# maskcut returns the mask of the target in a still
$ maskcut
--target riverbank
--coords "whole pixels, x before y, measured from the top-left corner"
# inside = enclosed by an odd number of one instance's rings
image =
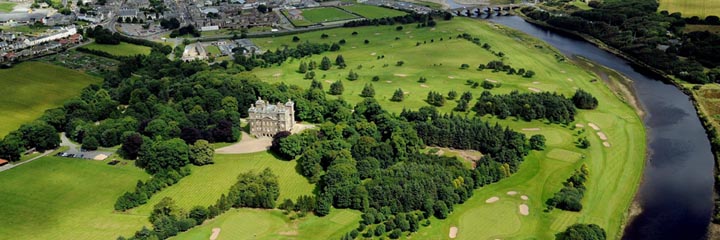
[[[689,97],[704,128],[711,145],[712,153],[714,157],[714,166],[715,177],[720,171],[720,139],[720,128],[714,125],[711,119],[712,116],[699,100],[700,96],[697,95],[697,91],[693,90],[694,84],[686,83],[663,71],[648,65],[643,62],[638,60],[622,51],[606,44],[600,40],[589,35],[574,31],[564,29],[550,25],[544,22],[533,19],[525,15],[521,11],[517,11],[517,15],[527,22],[536,25],[547,28],[577,37],[585,41],[626,60],[636,67],[653,75],[663,81],[672,84]],[[709,231],[708,236],[716,236],[720,237],[720,225],[710,222],[708,226]],[[714,200],[718,200],[718,192],[716,188],[712,188],[715,192]],[[631,208],[628,212],[635,212]]]

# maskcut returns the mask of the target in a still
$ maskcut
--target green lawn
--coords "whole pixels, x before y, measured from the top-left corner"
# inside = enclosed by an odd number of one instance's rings
[[[422,229],[415,235],[422,239],[438,239],[447,238],[450,226],[459,226],[458,239],[509,239],[520,238],[552,239],[556,233],[577,222],[598,224],[609,232],[609,239],[617,239],[628,208],[634,196],[641,178],[645,154],[645,131],[639,118],[628,104],[622,101],[601,81],[593,81],[597,76],[567,61],[557,61],[555,57],[558,52],[546,44],[522,34],[491,23],[465,18],[458,18],[450,22],[440,21],[435,28],[417,28],[413,25],[405,25],[403,31],[395,31],[396,26],[385,26],[327,30],[296,35],[302,40],[330,43],[345,39],[347,43],[337,52],[323,54],[333,59],[341,53],[348,65],[347,69],[316,70],[317,77],[328,90],[329,83],[342,79],[345,90],[341,97],[353,104],[362,99],[359,95],[365,83],[373,83],[376,94],[375,98],[388,110],[399,113],[404,107],[414,109],[427,105],[425,99],[429,91],[437,91],[445,94],[452,89],[458,92],[471,91],[476,99],[483,90],[466,85],[466,80],[481,81],[487,79],[497,81],[503,85],[490,91],[497,94],[513,91],[530,92],[530,88],[546,91],[556,91],[570,97],[578,87],[584,89],[598,98],[601,105],[594,111],[580,111],[574,124],[566,126],[536,121],[529,122],[488,118],[519,131],[525,128],[540,128],[540,131],[524,131],[529,135],[542,134],[547,137],[548,149],[531,153],[516,174],[510,178],[476,191],[474,197],[464,204],[456,207],[448,220],[434,221],[431,227]],[[585,210],[579,213],[570,213],[557,210],[544,214],[544,202],[562,187],[562,183],[584,162],[590,168],[590,178],[583,204]],[[536,72],[536,76],[530,79],[504,73],[474,70],[477,65],[497,58],[486,50],[455,36],[465,32],[480,38],[481,42],[490,44],[493,51],[501,51],[506,54],[504,61],[516,68],[522,67]],[[283,82],[309,88],[310,83],[297,70],[300,60],[291,58],[283,66],[253,70],[260,78],[272,83]],[[274,49],[284,45],[295,46],[291,41],[293,35],[273,38],[255,39],[256,44],[267,49]],[[518,191],[529,197],[530,216],[513,217],[510,211],[517,215],[517,206],[520,202],[519,195],[509,199],[506,191]],[[597,124],[608,137],[611,147],[606,148],[591,128],[586,126],[590,122]],[[516,225],[503,227],[478,227],[478,220],[484,215],[498,219],[493,226]],[[589,149],[578,149],[573,143],[579,136],[587,136],[592,145]],[[406,92],[405,100],[399,103],[388,101],[397,87]],[[355,81],[345,80],[350,68],[361,76]],[[449,100],[440,110],[449,113],[457,103]],[[485,204],[485,200],[493,196],[501,197],[499,204]],[[575,123],[586,124],[584,133],[577,135],[578,129],[572,129]],[[321,62],[322,54],[301,60]],[[428,78],[426,83],[417,83],[420,76]],[[459,69],[464,62],[472,67],[465,70]],[[381,81],[371,82],[372,76],[379,76]],[[319,37],[322,33],[330,35],[326,40]],[[404,61],[404,66],[395,66],[397,61]],[[362,43],[367,39],[369,44]]]
[[[286,16],[289,21],[296,27],[310,26],[316,24],[314,23],[309,21],[303,18],[304,19],[292,19],[289,14],[288,11],[283,9],[282,11],[281,9],[281,13]]]
[[[659,0],[660,5],[658,11],[666,10],[671,13],[676,12],[681,12],[684,17],[699,16],[697,17],[703,18],[710,15],[720,16],[720,1],[716,0]]]
[[[206,47],[207,52],[213,56],[217,56],[221,54],[221,53],[218,47],[214,45],[209,45],[211,46]]]
[[[280,211],[276,210],[244,209],[233,209],[210,221],[185,233],[182,233],[172,239],[203,240],[208,239],[212,233],[213,227],[222,229],[217,240],[231,239],[338,239],[344,234],[355,228],[357,223],[360,219],[360,212],[351,210],[341,210],[333,209],[329,215],[321,218],[313,215],[309,215],[298,220],[291,220]]]
[[[0,90],[0,110],[3,114],[0,118],[0,137],[16,129],[22,124],[33,120],[41,116],[46,109],[61,106],[65,100],[78,95],[82,88],[92,83],[99,83],[101,79],[77,71],[46,63],[38,62],[23,62],[9,69],[0,69]]]
[[[114,239],[120,235],[129,235],[147,223],[147,216],[113,213],[113,205],[117,197],[126,191],[134,188],[136,181],[149,177],[143,171],[130,165],[108,166],[105,161],[98,161],[53,157],[45,157],[1,173],[0,174],[0,202],[4,203],[0,211],[0,217],[3,223],[0,227],[0,239]]]
[[[8,2],[0,2],[0,12],[11,12],[13,9],[17,4],[18,3]]]
[[[119,56],[147,55],[151,52],[151,48],[149,47],[122,42],[117,45],[111,45],[92,43],[85,46],[84,47],[89,49],[101,51],[106,52],[112,55]]]
[[[180,207],[187,209],[197,205],[206,206],[213,204],[220,198],[221,194],[225,194],[234,183],[240,173],[251,171],[261,171],[266,168],[272,169],[275,174],[279,176],[280,192],[279,201],[289,198],[294,200],[301,195],[311,195],[314,188],[305,178],[297,173],[295,169],[296,162],[279,160],[267,152],[236,155],[215,155],[215,164],[199,167],[193,166],[191,175],[184,178],[177,184],[163,190],[151,198],[148,203],[131,211],[137,214],[149,214],[155,204],[165,197],[172,197]]]
[[[314,23],[321,23],[338,21],[352,19],[356,18],[358,17],[351,14],[336,8],[332,7],[323,7],[319,8],[302,9],[302,16],[308,21]]]
[[[395,10],[376,6],[360,4],[356,4],[349,6],[343,6],[342,8],[349,11],[364,17],[371,19],[387,17],[391,17],[402,16],[407,15],[407,13],[400,11]]]

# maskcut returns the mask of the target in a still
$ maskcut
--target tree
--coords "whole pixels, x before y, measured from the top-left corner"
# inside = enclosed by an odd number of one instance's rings
[[[463,63],[462,65],[461,63],[460,69],[465,69],[469,68],[469,64]]]
[[[340,46],[338,43],[333,43],[330,48],[330,51],[336,51],[340,50],[341,47]]]
[[[370,42],[370,41],[366,39],[365,41],[364,39],[364,44],[369,44]]]
[[[494,88],[496,86],[491,82],[486,80],[482,82],[481,86],[485,89],[489,90]]]
[[[396,64],[396,66],[400,66],[404,65],[404,61],[400,60],[402,61],[397,61]]]
[[[534,76],[535,74],[535,72],[531,70],[527,70],[523,76],[523,77],[528,78],[530,78]]]
[[[537,134],[530,137],[529,141],[529,145],[531,149],[536,150],[543,150],[545,147],[545,143],[546,139],[545,139],[544,135]]]
[[[298,72],[301,73],[306,73],[308,71],[308,67],[306,63],[303,61],[301,61],[299,67]]]
[[[194,164],[199,166],[213,163],[214,149],[207,140],[197,140],[193,145],[189,145],[189,160]]]
[[[456,98],[457,96],[457,92],[454,90],[452,90],[448,92],[448,97],[446,97],[450,100],[452,100]]]
[[[144,167],[146,171],[152,174],[168,169],[177,169],[188,164],[189,162],[189,149],[186,143],[177,137],[166,141],[158,141],[152,144],[149,151],[143,152],[143,154],[140,158],[137,163],[139,166]]]
[[[346,67],[346,64],[344,59],[342,55],[338,55],[335,60],[335,64],[341,68],[341,69]]]
[[[97,139],[95,137],[91,136],[88,136],[83,138],[82,147],[83,149],[88,150],[97,150],[99,143]]]
[[[351,70],[350,71],[348,75],[347,79],[351,81],[357,80],[359,78],[358,74]]]
[[[464,112],[468,110],[469,106],[468,102],[464,99],[460,99],[458,102],[457,106],[453,109],[455,111]]]
[[[21,126],[18,130],[21,134],[25,147],[30,148],[36,148],[36,150],[41,152],[46,150],[53,149],[59,146],[60,142],[60,138],[54,127],[43,121],[37,120],[32,122],[21,125]]]
[[[23,152],[25,151],[24,144],[21,135],[20,137],[18,132],[12,132],[5,137],[0,143],[0,157],[9,161],[19,161]]]
[[[360,95],[360,96],[365,97],[374,97],[375,93],[375,91],[372,84],[365,84],[365,85]]]
[[[589,93],[581,89],[578,89],[575,93],[572,98],[572,100],[575,106],[580,109],[594,109],[596,108],[598,104],[598,100],[593,96]]]
[[[447,218],[448,214],[449,214],[449,210],[445,202],[441,200],[438,200],[434,205],[434,216],[438,218],[439,219],[443,219]]]
[[[329,94],[334,95],[340,95],[343,93],[344,89],[342,82],[339,80],[336,81],[330,85],[330,87]]]
[[[126,136],[120,150],[120,155],[127,159],[131,159],[132,160],[136,159],[143,143],[143,139],[141,135],[139,133],[133,132],[130,135]]]
[[[420,77],[418,81],[419,83],[423,83],[427,82],[427,78],[423,77]]]
[[[556,240],[606,240],[606,234],[604,229],[595,224],[575,224],[570,226],[564,231],[556,234]]]
[[[207,208],[203,206],[194,206],[190,211],[188,215],[188,217],[189,217],[195,220],[197,224],[202,224],[205,220],[209,218],[210,214]]]
[[[264,4],[260,4],[257,8],[258,11],[264,14],[265,13],[269,12],[269,8],[265,5]]]
[[[280,143],[282,139],[284,139],[288,137],[292,134],[290,131],[280,131],[273,136],[273,138],[270,149],[275,152],[278,153],[280,152]]]
[[[404,100],[404,91],[402,89],[398,88],[394,93],[391,99],[391,101],[398,102],[400,102]]]
[[[322,70],[329,70],[331,67],[331,63],[330,59],[325,56],[324,56],[321,61],[319,69],[320,68]]]
[[[372,81],[379,81],[380,79],[380,77],[378,76],[373,76],[372,79]]]

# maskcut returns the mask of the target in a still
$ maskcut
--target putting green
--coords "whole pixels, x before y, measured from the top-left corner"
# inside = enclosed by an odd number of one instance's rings
[[[549,158],[573,163],[581,159],[582,158],[582,154],[576,152],[563,149],[556,148],[549,151],[546,156]]]
[[[523,216],[519,214],[517,201],[507,200],[508,196],[501,196],[498,202],[487,204],[487,206],[481,206],[468,211],[460,218],[460,224],[458,227],[457,239],[483,239],[478,236],[487,236],[486,239],[502,239],[518,231],[522,223]]]

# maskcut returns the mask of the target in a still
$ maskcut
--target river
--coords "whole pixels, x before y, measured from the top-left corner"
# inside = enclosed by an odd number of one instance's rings
[[[643,211],[626,226],[623,239],[637,239],[670,240],[685,239],[689,240],[700,239],[707,239],[708,226],[713,207],[712,199],[713,193],[713,175],[714,161],[709,142],[692,102],[687,96],[673,85],[667,84],[652,76],[635,69],[625,60],[578,38],[564,34],[557,33],[526,22],[522,18],[514,16],[492,17],[489,20],[521,31],[547,42],[568,56],[580,55],[594,62],[604,65],[621,73],[633,80],[633,86],[638,98],[646,113],[643,121],[648,134],[648,155],[642,181],[636,198]],[[630,161],[642,161],[642,159],[630,159]]]

